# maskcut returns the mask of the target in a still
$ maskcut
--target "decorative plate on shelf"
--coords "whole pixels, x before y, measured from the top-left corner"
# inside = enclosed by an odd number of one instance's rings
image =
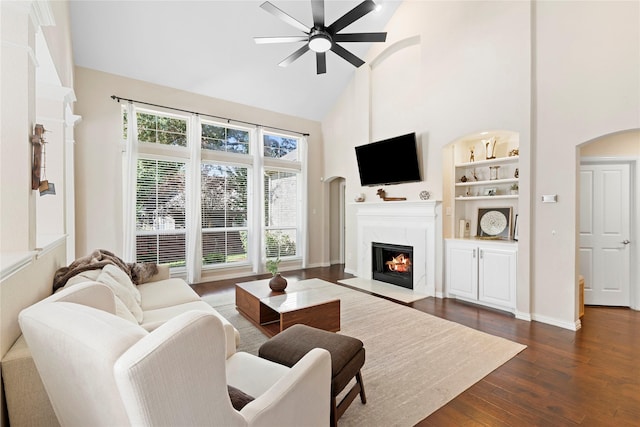
[[[477,236],[479,237],[492,238],[509,238],[511,229],[511,207],[504,208],[482,208],[478,209],[478,217]]]

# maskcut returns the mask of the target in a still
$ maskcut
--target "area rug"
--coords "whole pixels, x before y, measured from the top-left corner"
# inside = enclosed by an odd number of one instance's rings
[[[367,404],[363,406],[357,398],[340,419],[339,426],[413,426],[523,350],[526,346],[454,323],[381,298],[333,284],[323,287],[328,294],[341,299],[341,333],[362,339],[366,350],[366,361],[362,371],[367,400]],[[257,355],[257,349],[267,338],[236,311],[235,306],[228,296],[218,300],[214,297],[204,298],[239,330],[241,338],[239,349]]]

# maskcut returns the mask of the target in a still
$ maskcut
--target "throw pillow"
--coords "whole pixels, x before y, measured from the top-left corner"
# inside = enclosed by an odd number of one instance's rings
[[[238,412],[247,404],[254,400],[254,398],[240,390],[232,386],[228,385],[228,392],[233,406]]]
[[[95,281],[102,272],[102,269],[96,269],[92,270],[87,270],[80,273],[68,279],[66,285],[72,285],[89,281]]]
[[[120,299],[131,313],[138,323],[141,323],[143,319],[143,312],[140,304],[141,298],[139,290],[135,286],[127,274],[117,267],[113,265],[106,265],[97,279],[97,281],[105,284],[111,288],[116,296],[116,297]]]

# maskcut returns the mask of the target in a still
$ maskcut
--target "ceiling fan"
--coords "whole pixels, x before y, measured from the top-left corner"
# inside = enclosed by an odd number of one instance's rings
[[[371,0],[366,0],[345,14],[330,25],[326,26],[324,18],[324,0],[311,0],[313,20],[313,26],[309,27],[286,13],[268,1],[264,2],[260,7],[290,25],[302,31],[305,35],[295,36],[263,37],[254,37],[256,44],[302,42],[306,44],[297,50],[277,65],[286,67],[310,50],[316,53],[317,74],[326,73],[326,53],[329,49],[356,67],[360,67],[365,62],[338,44],[340,42],[384,42],[386,38],[386,32],[357,33],[338,33],[343,29],[375,9],[377,5]]]

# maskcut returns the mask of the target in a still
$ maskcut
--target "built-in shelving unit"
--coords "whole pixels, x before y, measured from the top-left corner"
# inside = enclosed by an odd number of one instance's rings
[[[512,239],[518,209],[519,193],[519,136],[516,132],[502,131],[488,131],[462,137],[444,149],[444,158],[449,167],[445,171],[444,183],[446,226],[445,233],[445,295],[503,310],[515,312],[516,302],[516,278],[518,242]],[[492,240],[477,238],[479,209],[510,208],[511,216],[510,231],[508,239]],[[492,158],[486,159],[488,151]]]
[[[519,147],[519,137],[517,133],[505,131],[490,131],[464,137],[452,143],[448,148],[448,158],[450,162],[449,180],[444,185],[450,189],[444,191],[450,195],[449,229],[445,231],[445,237],[456,238],[475,237],[477,228],[477,214],[479,208],[504,207],[511,207],[513,213],[511,225],[513,229],[515,217],[518,211],[519,187],[519,157],[517,151]],[[469,221],[470,225],[468,235],[460,235],[459,224],[461,220]],[[491,140],[496,140],[491,153],[492,158],[486,160],[487,154],[486,143]]]
[[[518,168],[518,156],[507,156],[473,162],[456,163],[454,176],[456,177],[456,181],[454,185],[456,189],[455,194],[456,200],[476,200],[491,199],[496,197],[507,198],[517,198],[518,183],[519,179],[516,172]],[[491,168],[495,168],[494,176],[491,175]]]

